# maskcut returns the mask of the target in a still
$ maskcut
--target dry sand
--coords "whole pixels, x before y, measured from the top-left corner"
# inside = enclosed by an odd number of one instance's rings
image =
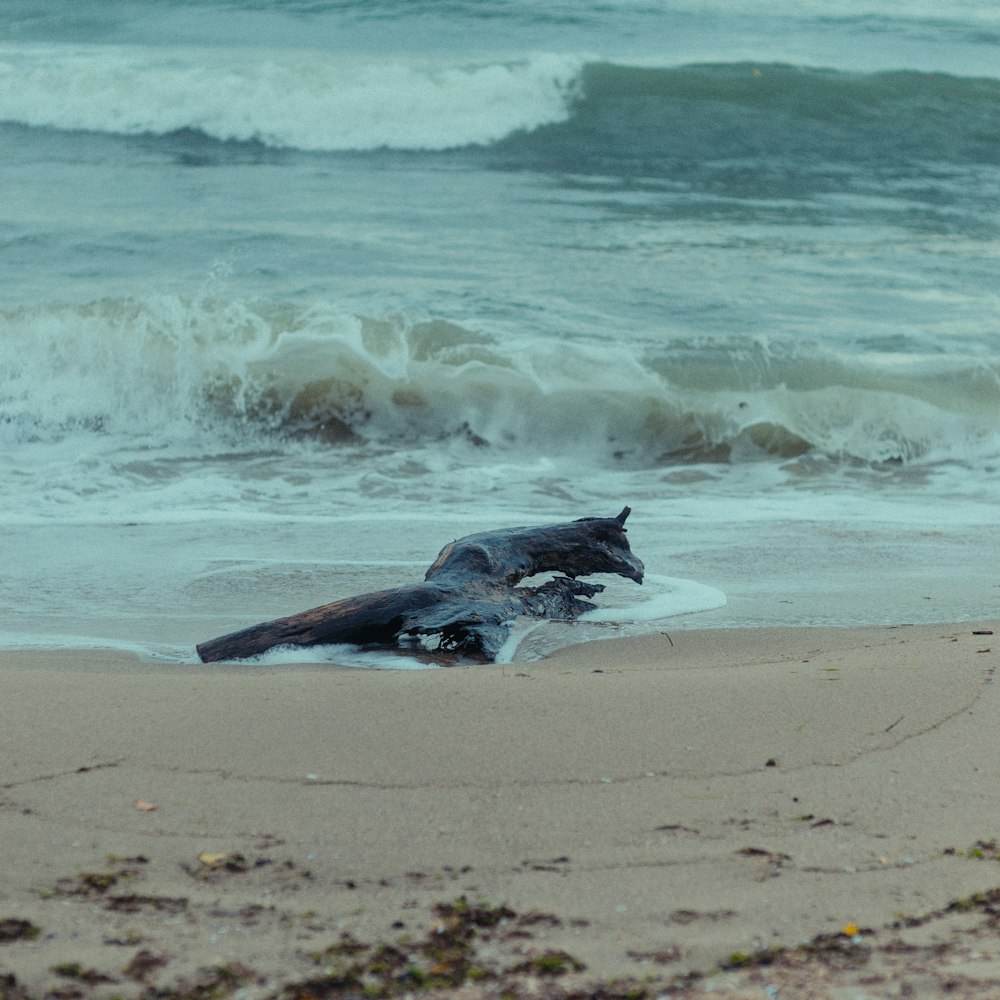
[[[417,671],[360,671],[318,666],[168,666],[95,651],[3,653],[0,672],[0,997],[316,997],[394,995],[437,987],[454,996],[1000,997],[1000,711],[993,679],[1000,641],[991,622],[889,628],[689,631],[589,644],[532,664]]]

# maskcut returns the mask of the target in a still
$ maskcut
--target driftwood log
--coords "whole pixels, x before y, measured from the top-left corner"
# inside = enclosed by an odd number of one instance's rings
[[[282,645],[307,646],[326,644],[390,645],[418,641],[420,636],[437,636],[438,650],[466,655],[483,661],[494,661],[518,616],[568,620],[596,607],[586,599],[604,590],[603,585],[580,582],[577,578],[596,573],[618,574],[641,584],[645,567],[630,551],[624,525],[631,509],[627,506],[615,518],[586,518],[555,525],[492,531],[465,536],[444,547],[428,570],[422,583],[352,597],[277,620],[263,623],[201,643],[196,649],[203,663],[247,658]],[[521,581],[536,574],[556,571],[563,573],[536,587],[518,587]]]

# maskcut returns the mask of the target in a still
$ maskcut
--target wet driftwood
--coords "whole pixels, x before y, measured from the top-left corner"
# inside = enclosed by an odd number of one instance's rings
[[[604,590],[603,585],[580,582],[577,578],[597,573],[618,574],[642,584],[644,566],[631,552],[624,526],[631,509],[627,506],[615,518],[587,518],[555,525],[492,531],[465,536],[444,547],[425,575],[423,583],[353,597],[206,641],[196,648],[203,662],[248,658],[281,645],[307,646],[327,644],[391,645],[415,641],[422,636],[437,636],[438,648],[492,662],[509,634],[510,628],[518,616],[568,620],[596,607],[586,599]],[[563,573],[536,587],[517,587],[521,580],[546,571]]]

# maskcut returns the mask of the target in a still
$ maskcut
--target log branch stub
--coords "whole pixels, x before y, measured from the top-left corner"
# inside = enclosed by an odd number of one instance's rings
[[[569,620],[596,606],[585,599],[603,591],[603,585],[580,582],[577,578],[597,573],[617,574],[642,584],[644,564],[630,550],[624,525],[631,511],[627,506],[614,518],[590,517],[555,525],[490,531],[465,536],[445,546],[426,573],[422,583],[351,597],[284,618],[256,625],[199,644],[196,651],[203,662],[245,659],[282,645],[305,647],[324,644],[397,645],[412,636],[438,636],[438,649],[487,661],[494,660],[518,616]],[[517,587],[522,580],[546,571],[563,573],[538,587]]]

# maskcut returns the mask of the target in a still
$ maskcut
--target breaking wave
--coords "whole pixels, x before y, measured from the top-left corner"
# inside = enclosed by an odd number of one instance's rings
[[[534,53],[516,59],[469,62],[380,57],[295,50],[262,52],[252,49],[0,44],[0,121],[39,128],[155,137],[194,133],[218,143],[257,143],[267,147],[326,153],[383,149],[433,151],[495,146],[505,161],[583,171],[623,164],[661,170],[663,161],[728,159],[775,154],[834,161],[900,159],[1000,162],[1000,80],[904,70],[866,74],[779,64],[728,63],[667,67],[631,66],[605,62],[585,53]]]
[[[541,54],[517,60],[476,64],[439,64],[300,51],[261,53],[257,50],[173,49],[103,46],[0,46],[0,121],[70,131],[88,131],[124,135],[164,135],[191,130],[221,142],[257,142],[272,147],[325,152],[368,150],[380,148],[436,150],[494,142],[517,130],[529,130],[568,116],[568,100],[583,63],[577,57]]]
[[[85,305],[26,308],[0,313],[0,435],[19,442],[56,441],[82,435],[135,439],[148,448],[179,445],[204,453],[276,440],[307,440],[322,445],[434,446],[447,441],[472,449],[568,457],[585,464],[642,468],[681,462],[737,462],[815,454],[867,462],[973,461],[1000,454],[1000,358],[844,353],[819,344],[742,339],[676,340],[640,346],[504,338],[444,320],[358,317],[331,306],[254,305],[239,301],[190,301],[166,297],[142,300],[104,300]]]

